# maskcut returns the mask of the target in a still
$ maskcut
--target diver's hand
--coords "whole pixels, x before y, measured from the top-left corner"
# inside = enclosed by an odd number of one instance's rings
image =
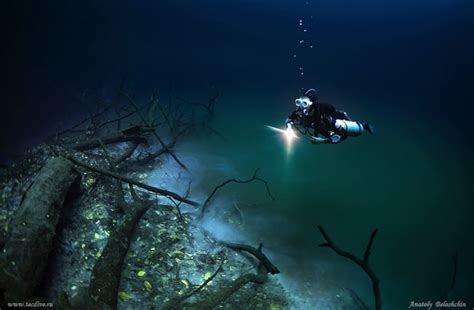
[[[326,143],[330,142],[330,139],[326,138],[319,137],[313,136],[311,136],[311,142],[314,144],[319,144]]]
[[[335,135],[331,135],[330,139],[332,144],[337,144],[341,142],[341,138],[340,135],[334,134]]]

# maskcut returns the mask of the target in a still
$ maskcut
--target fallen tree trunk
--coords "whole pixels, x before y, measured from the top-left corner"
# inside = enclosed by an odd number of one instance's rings
[[[111,233],[106,245],[92,271],[89,289],[89,303],[90,309],[117,309],[117,299],[122,269],[123,262],[128,250],[130,242],[130,238],[137,224],[142,216],[149,208],[143,203],[142,203],[134,191],[132,185],[130,185],[130,190],[134,199],[134,203],[128,208],[122,220]]]
[[[138,126],[134,126],[124,130],[111,133],[100,137],[77,143],[71,146],[74,150],[83,151],[100,147],[102,144],[106,145],[115,143],[126,142],[142,143],[146,144],[147,142],[145,135],[146,135],[154,130],[144,127]]]
[[[35,291],[42,278],[48,262],[48,257],[51,250],[56,227],[67,195],[75,191],[79,192],[80,176],[71,162],[62,157],[56,157],[49,160],[41,170],[29,189],[27,190],[19,207],[10,223],[11,231],[5,244],[3,252],[0,257],[0,290],[5,290],[5,300],[10,301],[23,301],[34,296]]]

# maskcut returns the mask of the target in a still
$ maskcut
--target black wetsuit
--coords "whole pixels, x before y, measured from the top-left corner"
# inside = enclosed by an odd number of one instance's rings
[[[310,128],[313,129],[313,136],[317,136],[320,135],[327,138],[331,137],[331,132],[334,132],[334,123],[336,119],[348,119],[347,115],[345,112],[337,110],[334,106],[328,103],[316,102],[309,109],[308,114],[303,114],[302,110],[298,109],[292,112],[288,117],[292,122],[298,125],[302,125],[306,129]],[[341,135],[341,141],[347,137]]]

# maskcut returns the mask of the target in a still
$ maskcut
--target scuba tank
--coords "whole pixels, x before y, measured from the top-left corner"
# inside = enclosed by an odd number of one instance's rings
[[[346,120],[340,119],[336,119],[334,126],[337,130],[344,134],[348,136],[359,136],[363,133],[364,129],[364,125],[360,122]]]

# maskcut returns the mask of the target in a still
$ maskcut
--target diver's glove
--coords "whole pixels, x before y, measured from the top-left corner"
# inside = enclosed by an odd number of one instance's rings
[[[293,123],[291,119],[287,118],[286,121],[286,126],[288,131],[293,129],[292,128]]]
[[[329,143],[333,144],[337,144],[341,142],[341,136],[336,134],[333,134],[333,136],[332,134],[330,138],[331,142]]]
[[[325,138],[313,136],[311,136],[311,142],[314,144],[318,144],[329,143],[331,140],[329,138]]]

